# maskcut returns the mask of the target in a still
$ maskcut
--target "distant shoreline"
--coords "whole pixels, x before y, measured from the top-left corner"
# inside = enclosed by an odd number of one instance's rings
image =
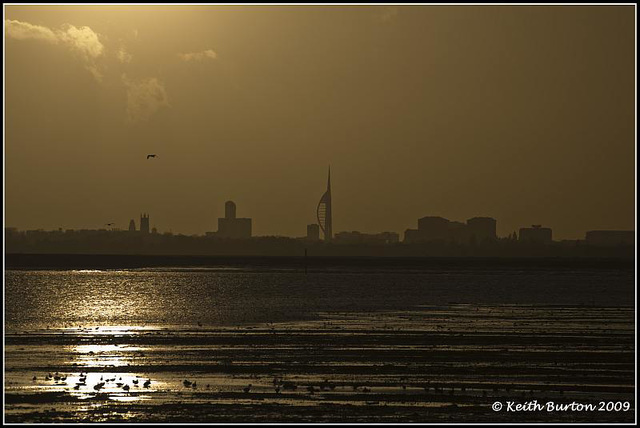
[[[306,258],[301,256],[233,256],[161,255],[87,254],[40,254],[10,253],[5,255],[5,269],[19,270],[60,269],[82,269],[86,268],[107,269],[147,268],[228,267],[249,267],[266,270],[273,269],[299,269],[304,272],[305,264],[309,270],[336,268],[355,268],[423,270],[454,269],[458,268],[480,270],[499,268],[508,269],[534,269],[547,268],[576,269],[635,269],[635,258],[565,257],[402,257],[310,256]]]

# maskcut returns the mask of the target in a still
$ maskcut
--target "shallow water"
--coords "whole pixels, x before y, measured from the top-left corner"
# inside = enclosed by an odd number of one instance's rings
[[[633,272],[613,270],[490,272],[451,271],[406,273],[351,271],[305,274],[298,272],[254,272],[250,270],[182,270],[160,269],[107,271],[6,271],[5,419],[10,422],[101,421],[188,422],[225,421],[384,421],[633,421],[635,416]],[[494,413],[490,407],[495,400],[570,402],[629,401],[632,408],[626,412],[523,414]]]
[[[220,268],[208,270],[162,269],[138,270],[6,271],[5,276],[6,331],[85,326],[122,326],[211,325],[237,325],[247,323],[310,319],[321,311],[360,311],[388,309],[407,309],[417,305],[443,305],[451,302],[483,304],[590,304],[622,306],[634,304],[633,272],[629,270],[531,270],[466,271],[458,269],[438,271],[380,272],[368,269],[357,269],[305,274],[296,271],[256,272],[249,269],[233,270]]]

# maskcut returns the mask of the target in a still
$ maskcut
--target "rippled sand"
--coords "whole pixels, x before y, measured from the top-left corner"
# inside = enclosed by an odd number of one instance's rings
[[[314,320],[222,327],[203,324],[171,326],[86,326],[13,332],[6,335],[5,384],[5,422],[224,422],[276,422],[295,421],[318,422],[467,422],[546,421],[633,422],[635,417],[634,386],[634,308],[626,307],[488,305],[451,305],[417,308],[409,311],[335,312],[322,313]],[[493,412],[491,403],[508,401],[569,402],[629,401],[632,409],[626,412]]]

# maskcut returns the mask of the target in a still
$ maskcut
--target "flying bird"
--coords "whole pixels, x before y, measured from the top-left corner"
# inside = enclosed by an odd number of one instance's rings
[[[157,156],[156,154],[148,154],[147,157],[147,159],[154,158],[158,157]]]
[[[112,226],[116,223],[106,223],[108,224],[104,224],[107,226]]]

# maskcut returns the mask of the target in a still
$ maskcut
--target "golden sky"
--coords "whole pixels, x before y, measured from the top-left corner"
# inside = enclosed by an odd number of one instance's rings
[[[497,218],[499,236],[535,223],[554,228],[554,239],[582,238],[587,229],[634,229],[635,203],[635,43],[633,6],[472,7],[468,6],[5,6],[5,225],[23,229],[98,228],[111,221],[122,228],[144,211],[159,230],[192,234],[215,230],[227,199],[237,202],[239,216],[254,218],[254,234],[301,236],[315,219],[315,207],[325,188],[327,167],[331,163],[334,231],[404,231],[425,215],[439,215],[459,222],[478,215]]]

